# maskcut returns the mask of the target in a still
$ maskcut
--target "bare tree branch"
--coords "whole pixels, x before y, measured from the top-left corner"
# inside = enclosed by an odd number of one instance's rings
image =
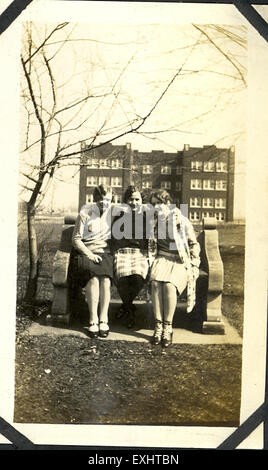
[[[206,31],[195,24],[192,25],[204,35],[206,36],[211,43],[226,59],[226,60],[230,62],[237,71],[240,76],[241,79],[244,84],[245,88],[247,85],[247,84],[243,75],[240,69],[230,57],[230,56],[223,51],[207,33]]]
[[[45,46],[47,42],[54,33],[58,31],[67,26],[68,22],[66,22],[56,26],[44,40],[35,51],[31,54],[29,54],[28,58],[24,60],[25,65],[33,59],[36,54]]]
[[[21,174],[24,176],[35,183],[39,182],[38,181],[29,175],[28,175],[24,173]]]
[[[44,163],[45,155],[45,130],[43,121],[39,112],[39,109],[37,104],[36,101],[33,89],[29,74],[28,74],[24,60],[21,57],[21,60],[25,76],[28,86],[35,113],[37,119],[39,123],[41,132],[41,139],[40,160],[40,164]]]
[[[229,29],[227,29],[219,25],[210,25],[211,28],[219,32],[221,36],[223,35],[229,39],[233,42],[237,44],[242,47],[242,48],[247,49],[247,43],[246,39],[235,33]],[[242,27],[243,30],[246,28]]]
[[[28,187],[22,184],[20,184],[20,186],[28,191],[33,191],[33,188]]]
[[[50,81],[52,93],[53,102],[53,106],[51,112],[51,114],[48,125],[47,132],[48,134],[51,127],[56,108],[57,103],[55,87],[55,79],[52,72],[49,62],[43,50],[42,52],[43,58],[48,71],[48,74]]]

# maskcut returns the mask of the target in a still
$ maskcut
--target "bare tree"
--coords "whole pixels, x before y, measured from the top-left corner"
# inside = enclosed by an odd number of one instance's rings
[[[40,27],[28,22],[24,29],[21,55],[23,112],[25,117],[22,131],[23,143],[22,155],[27,155],[28,160],[24,163],[22,188],[30,194],[27,204],[27,219],[30,266],[25,301],[31,303],[35,299],[40,265],[40,260],[35,223],[36,208],[45,194],[47,185],[51,182],[58,168],[65,165],[80,165],[81,143],[87,142],[85,151],[92,150],[129,134],[141,134],[148,138],[157,138],[161,132],[177,131],[171,127],[167,129],[151,129],[146,126],[175,82],[199,71],[186,69],[187,61],[196,48],[208,43],[220,53],[231,65],[236,72],[239,80],[245,84],[244,72],[237,59],[218,44],[217,37],[224,38],[243,47],[244,43],[240,35],[223,28],[213,28],[193,25],[193,30],[199,31],[193,42],[187,45],[184,58],[175,69],[168,71],[162,84],[152,80],[152,96],[143,114],[137,111],[134,101],[130,94],[121,88],[125,76],[135,61],[135,43],[131,49],[124,66],[115,66],[112,75],[100,58],[95,63],[93,57],[84,62],[84,89],[69,86],[80,71],[75,71],[73,62],[69,75],[64,73],[69,64],[66,60],[66,49],[71,52],[70,62],[77,59],[75,50],[71,48],[73,43],[79,41],[84,50],[90,42],[99,42],[92,38],[78,38],[73,35],[75,27],[67,23],[58,24],[53,27]],[[90,83],[91,74],[97,69],[98,76],[105,75],[104,79],[98,85]],[[113,120],[115,108],[121,111],[119,119]],[[118,48],[125,44],[113,44]],[[183,125],[182,120],[177,126]],[[66,89],[73,90],[67,93]],[[199,117],[194,115],[193,120]]]
[[[67,102],[60,99],[61,90],[65,85],[59,84],[60,78],[54,70],[54,66],[60,59],[61,52],[70,40],[71,28],[67,23],[61,23],[45,32],[44,36],[39,38],[33,24],[26,24],[21,59],[23,75],[22,84],[23,103],[26,117],[26,125],[23,133],[25,140],[23,152],[35,151],[33,163],[28,162],[28,169],[23,174],[26,179],[26,184],[22,184],[31,194],[27,203],[27,219],[29,250],[29,275],[25,297],[25,301],[30,303],[35,299],[40,263],[35,223],[36,206],[44,194],[44,187],[53,177],[56,170],[62,162],[72,164],[71,159],[77,159],[81,152],[81,139],[76,137],[81,127],[88,123],[90,117],[103,103],[105,99],[110,99],[110,109],[97,129],[87,135],[88,148],[93,149],[131,133],[137,132],[150,117],[169,88],[180,72],[180,69],[176,72],[144,116],[135,116],[130,119],[126,116],[125,122],[119,124],[109,129],[109,136],[100,145],[96,140],[102,135],[106,136],[109,114],[118,98],[117,85],[131,61],[131,57],[111,85],[104,87],[101,93],[96,93],[89,88],[84,92]],[[52,43],[50,39],[55,38],[62,29],[66,31],[65,38]]]

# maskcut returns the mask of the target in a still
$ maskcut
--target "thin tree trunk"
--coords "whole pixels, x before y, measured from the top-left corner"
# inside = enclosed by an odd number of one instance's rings
[[[28,239],[29,245],[29,259],[30,263],[29,270],[29,275],[25,294],[24,299],[25,302],[31,304],[35,301],[36,297],[37,290],[37,286],[39,271],[39,260],[38,253],[37,238],[35,226],[35,208],[33,204],[28,203],[27,210]]]

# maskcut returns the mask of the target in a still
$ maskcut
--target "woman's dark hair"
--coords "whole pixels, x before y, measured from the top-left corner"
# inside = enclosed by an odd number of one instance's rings
[[[112,202],[114,202],[114,192],[112,188],[112,187],[100,185],[94,189],[93,196],[94,203],[98,201],[104,196],[108,193],[112,194]]]
[[[150,204],[152,199],[154,196],[157,200],[158,198],[159,203],[165,203],[163,204],[171,203],[172,201],[172,199],[169,193],[165,190],[158,190],[156,191],[151,193],[149,200]]]
[[[124,194],[123,199],[123,203],[127,203],[128,200],[134,192],[139,192],[141,194],[142,204],[144,201],[144,195],[140,189],[139,187],[133,185],[129,185],[131,186],[128,186]]]

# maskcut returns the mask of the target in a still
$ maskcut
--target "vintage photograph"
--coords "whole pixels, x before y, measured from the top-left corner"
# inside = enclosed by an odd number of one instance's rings
[[[41,21],[24,21],[21,28],[20,49],[20,152],[19,169],[14,423],[237,427],[240,421],[244,302],[245,232],[246,228],[245,195],[247,128],[246,109],[248,96],[247,81],[248,46],[245,24],[128,24],[80,22],[45,22]]]
[[[0,49],[4,65],[1,76],[0,116],[2,168],[1,243],[2,251],[0,277],[2,300],[1,330],[0,443],[15,449],[56,446],[161,449],[261,449],[264,441],[264,425],[261,420],[265,395],[267,308],[266,224],[267,162],[266,155],[267,41],[234,5],[198,5],[157,2],[81,2],[50,0],[34,0],[1,32]],[[265,18],[265,8],[255,7]]]

